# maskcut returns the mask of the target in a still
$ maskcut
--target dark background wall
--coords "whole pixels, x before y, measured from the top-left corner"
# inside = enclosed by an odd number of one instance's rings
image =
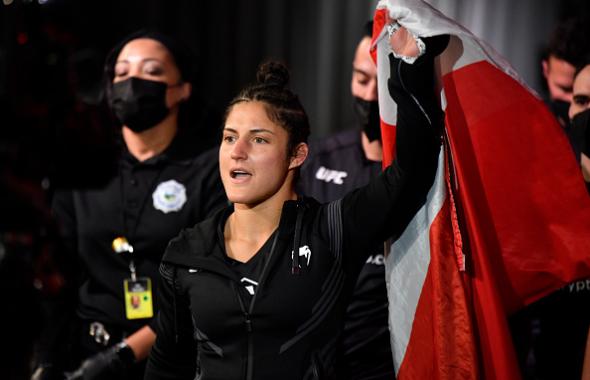
[[[253,80],[257,65],[265,59],[274,58],[285,61],[292,70],[292,84],[310,115],[313,139],[352,126],[354,119],[351,108],[350,79],[353,53],[364,23],[372,14],[377,0],[244,0],[222,1],[174,0],[3,0],[0,4],[0,170],[30,184],[22,202],[31,205],[33,199],[41,203],[39,196],[61,182],[75,182],[77,178],[92,175],[87,166],[109,156],[113,138],[112,121],[100,102],[100,82],[104,57],[112,46],[126,34],[143,27],[156,28],[182,39],[198,57],[197,92],[202,98],[191,106],[196,110],[203,104],[222,112],[226,103],[242,86]],[[488,41],[514,65],[532,87],[543,93],[540,71],[539,54],[551,30],[558,20],[571,15],[589,14],[589,1],[582,0],[429,0],[437,7]],[[0,212],[14,216],[14,201],[4,206],[0,201]],[[200,131],[217,129],[220,125],[205,125],[195,122],[193,128]],[[1,178],[12,178],[4,173]]]
[[[308,111],[312,126],[312,139],[353,126],[350,89],[351,64],[355,47],[364,23],[374,12],[377,0],[241,0],[219,1],[179,0],[0,0],[0,216],[0,224],[31,223],[27,213],[43,207],[55,186],[84,183],[108,164],[116,129],[101,99],[102,62],[110,48],[125,35],[140,28],[156,28],[183,40],[198,57],[196,91],[201,96],[190,105],[197,115],[203,106],[222,112],[229,99],[244,85],[253,80],[257,65],[267,58],[281,59],[288,64],[292,72],[292,85]],[[530,86],[544,93],[540,72],[540,53],[550,32],[560,18],[589,13],[590,2],[583,0],[429,0],[432,4],[489,42],[513,64]],[[219,128],[219,124],[206,124],[197,116],[193,122],[195,141]]]

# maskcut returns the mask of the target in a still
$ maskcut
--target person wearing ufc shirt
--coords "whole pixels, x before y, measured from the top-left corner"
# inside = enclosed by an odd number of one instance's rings
[[[380,137],[380,122],[377,98],[377,69],[370,55],[372,29],[372,21],[365,25],[363,36],[356,48],[352,67],[351,90],[359,127],[330,136],[311,145],[311,154],[303,165],[297,186],[300,193],[314,198],[321,202],[327,202],[339,199],[351,191],[365,185],[382,171],[382,146]],[[388,304],[385,279],[384,254],[383,243],[369,249],[369,255],[360,273],[347,310],[342,342],[343,346],[342,372],[346,379],[363,380],[392,379],[394,372],[388,325]]]

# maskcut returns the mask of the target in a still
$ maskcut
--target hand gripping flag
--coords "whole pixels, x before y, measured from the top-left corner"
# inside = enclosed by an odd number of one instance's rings
[[[385,165],[392,161],[394,149],[396,106],[387,91],[389,45],[384,28],[389,16],[419,37],[451,34],[449,46],[437,60],[436,67],[441,79],[441,103],[446,113],[446,139],[439,161],[437,176],[425,203],[392,247],[386,263],[392,349],[398,379],[519,379],[520,375],[507,323],[507,315],[568,283],[590,275],[590,198],[586,192],[580,171],[565,135],[549,110],[499,54],[464,28],[420,0],[381,0],[377,7],[374,26],[374,57],[377,63]]]

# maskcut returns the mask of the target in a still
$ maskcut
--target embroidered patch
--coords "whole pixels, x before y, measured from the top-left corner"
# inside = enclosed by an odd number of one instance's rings
[[[169,180],[159,184],[154,192],[152,196],[153,200],[153,206],[164,213],[175,212],[180,210],[186,202],[186,190],[184,185],[174,180]]]
[[[256,289],[258,285],[258,282],[250,279],[246,277],[243,277],[240,281],[251,296],[253,296],[255,293]]]
[[[310,261],[311,257],[311,249],[308,247],[310,246],[304,245],[306,246],[299,247],[298,251],[299,255],[299,257],[303,257],[306,261],[306,266],[309,266]],[[291,253],[292,259],[293,261],[293,250]]]

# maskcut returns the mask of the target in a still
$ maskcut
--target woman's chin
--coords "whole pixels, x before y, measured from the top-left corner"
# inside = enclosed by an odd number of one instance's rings
[[[250,195],[230,193],[231,194],[227,194],[227,197],[230,202],[234,204],[240,204],[247,205],[254,204],[258,203],[257,199],[254,197]]]

